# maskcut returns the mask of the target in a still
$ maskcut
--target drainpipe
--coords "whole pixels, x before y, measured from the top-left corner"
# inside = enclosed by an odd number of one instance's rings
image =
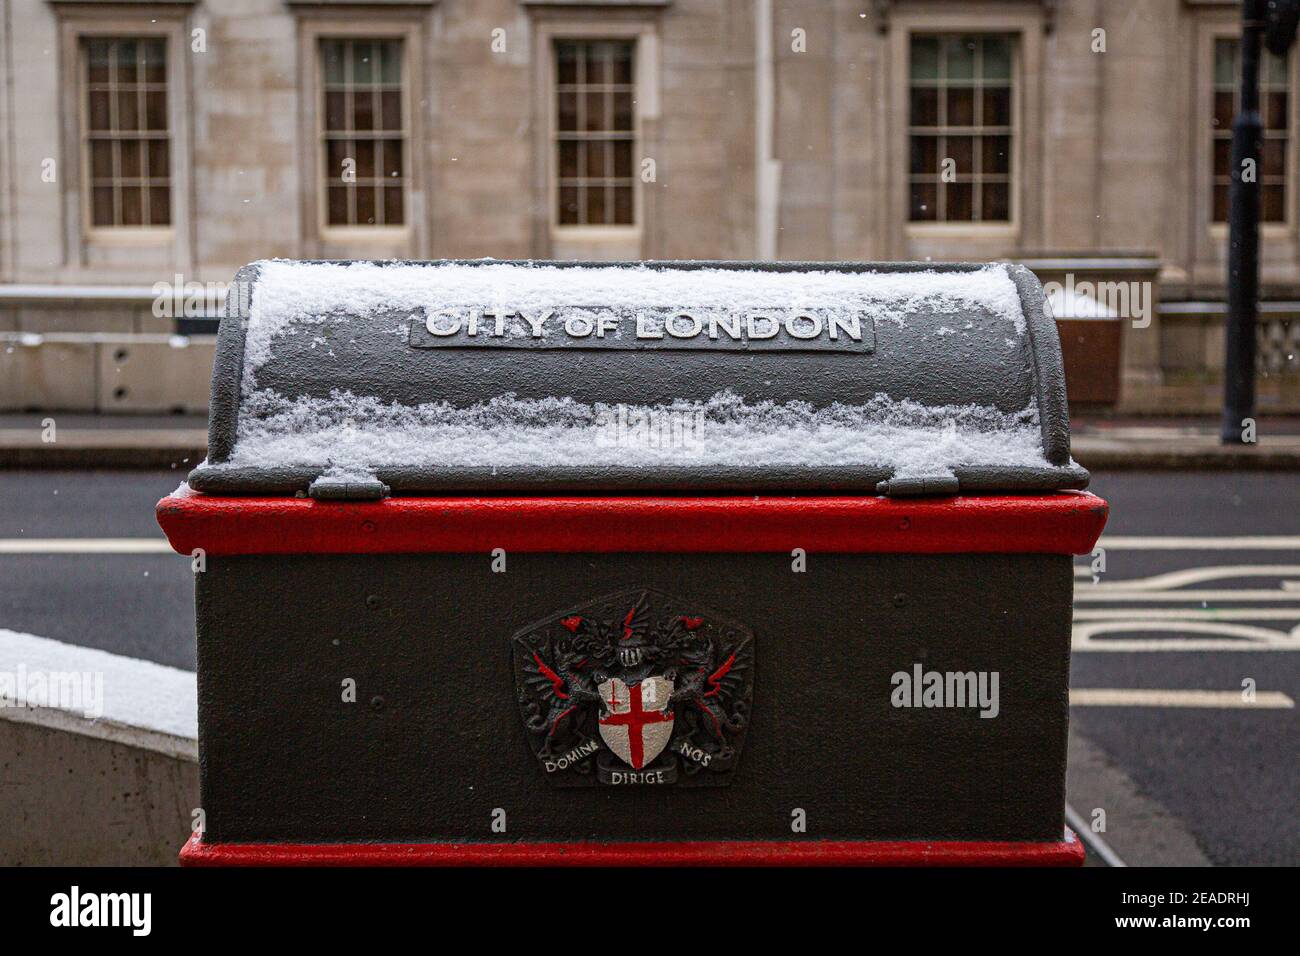
[[[769,261],[777,258],[779,213],[780,162],[774,157],[775,57],[773,38],[772,0],[756,0],[756,128],[755,133],[756,227],[756,259]]]

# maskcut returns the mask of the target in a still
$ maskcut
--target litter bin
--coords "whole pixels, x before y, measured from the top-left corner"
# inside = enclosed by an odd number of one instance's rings
[[[196,561],[202,827],[181,852],[187,865],[258,863],[1080,863],[1083,849],[1063,824],[1074,554],[1090,552],[1105,522],[1106,503],[1084,491],[1088,474],[1072,461],[1058,338],[1033,274],[1009,265],[262,261],[241,270],[221,324],[213,379],[208,459],[156,511],[173,547]]]

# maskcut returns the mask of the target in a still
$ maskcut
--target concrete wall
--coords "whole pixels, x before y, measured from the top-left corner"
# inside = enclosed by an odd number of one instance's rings
[[[0,865],[173,865],[195,822],[203,824],[198,792],[196,683],[194,673],[0,628]]]

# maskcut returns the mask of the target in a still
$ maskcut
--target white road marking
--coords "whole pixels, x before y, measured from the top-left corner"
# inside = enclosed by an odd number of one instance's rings
[[[1300,606],[1293,608],[1120,608],[1074,610],[1074,621],[1101,620],[1300,620]]]
[[[1137,536],[1103,536],[1099,542],[1099,547],[1116,550],[1300,550],[1300,536],[1250,536],[1216,537]]]
[[[1127,590],[1120,588],[1109,588],[1099,585],[1075,589],[1074,599],[1076,603],[1121,602],[1178,602],[1182,603],[1259,601],[1292,603],[1300,601],[1300,592],[1294,591],[1247,589],[1172,590],[1162,591]]]
[[[1177,570],[1140,578],[1128,578],[1111,581],[1103,579],[1100,583],[1083,586],[1083,591],[1091,588],[1108,592],[1133,590],[1148,591],[1172,589],[1194,584],[1230,579],[1300,576],[1300,565],[1218,565]],[[1093,573],[1087,568],[1076,570],[1076,576],[1089,576]],[[1078,574],[1078,570],[1083,570],[1083,575]]]
[[[1165,651],[1214,650],[1247,651],[1270,650],[1300,650],[1300,628],[1286,631],[1227,622],[1199,620],[1148,620],[1119,619],[1111,621],[1075,622],[1072,631],[1072,651],[1156,650]],[[1127,634],[1135,632],[1162,633],[1171,635],[1188,633],[1215,635],[1211,638],[1191,638],[1171,637],[1160,639],[1094,639],[1101,634]]]
[[[1100,835],[1092,830],[1090,825],[1068,802],[1065,808],[1066,820],[1067,824],[1083,842],[1085,842],[1106,865],[1112,867],[1127,867],[1127,865]]]
[[[1070,690],[1070,706],[1121,706],[1176,708],[1261,709],[1293,709],[1295,705],[1291,697],[1276,691],[1257,691],[1252,701],[1244,699],[1241,691],[1104,688],[1080,688]]]
[[[56,538],[46,539],[9,538],[0,540],[0,554],[119,554],[174,553],[166,538]]]

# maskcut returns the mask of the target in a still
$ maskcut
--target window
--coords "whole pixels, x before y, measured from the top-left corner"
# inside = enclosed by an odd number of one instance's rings
[[[557,221],[561,225],[633,225],[635,220],[634,132],[634,42],[630,40],[556,40],[556,80]]]
[[[1263,154],[1259,159],[1257,174],[1260,187],[1260,214],[1262,222],[1283,222],[1286,218],[1286,162],[1289,133],[1289,89],[1287,60],[1262,50],[1260,74],[1260,112],[1263,123]],[[1213,114],[1211,119],[1213,176],[1212,218],[1213,222],[1226,222],[1228,218],[1232,128],[1238,99],[1240,72],[1239,45],[1235,38],[1220,38],[1215,41],[1214,54]]]
[[[84,161],[89,187],[89,223],[96,228],[138,227],[167,227],[171,225],[170,140],[167,97],[166,40],[159,38],[83,38],[81,45],[85,109],[83,127]]]
[[[329,226],[402,226],[405,221],[405,147],[407,136],[402,90],[402,40],[324,39],[320,40],[323,96],[322,130],[325,223]]]
[[[1014,124],[1012,70],[1014,40],[1010,35],[915,35],[911,38],[909,68],[910,217],[911,221],[1007,222],[1011,217],[1010,205]]]

